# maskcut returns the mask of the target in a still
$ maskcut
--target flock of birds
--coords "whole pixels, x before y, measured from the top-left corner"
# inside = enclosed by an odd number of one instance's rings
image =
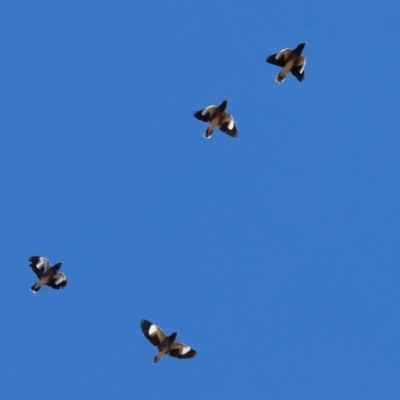
[[[192,358],[198,353],[192,348],[184,344],[175,341],[178,332],[175,332],[168,336],[157,326],[148,320],[143,319],[140,324],[141,330],[150,343],[158,348],[158,352],[152,361],[155,365],[166,353],[170,356],[182,359]],[[282,83],[290,72],[301,82],[305,78],[304,71],[307,59],[301,54],[306,44],[307,43],[301,43],[293,50],[286,48],[277,53],[267,57],[266,62],[283,68],[275,78],[278,83]],[[207,139],[211,138],[213,131],[217,128],[232,137],[237,137],[238,134],[233,117],[226,112],[227,100],[224,100],[218,107],[211,105],[202,110],[194,112],[195,118],[210,124],[203,135]],[[44,286],[49,286],[55,289],[59,289],[64,288],[67,284],[67,276],[59,271],[63,262],[51,266],[49,260],[41,256],[33,256],[29,258],[30,266],[40,280],[31,287],[31,292],[36,293]]]
[[[300,82],[304,80],[304,71],[306,63],[306,58],[302,56],[302,52],[306,44],[307,43],[301,43],[293,50],[286,48],[277,53],[267,57],[266,62],[278,66],[282,68],[282,69],[276,77],[275,82],[282,83],[290,71]],[[232,115],[226,112],[227,100],[225,100],[217,107],[212,105],[194,113],[195,118],[205,122],[209,122],[209,125],[203,136],[208,139],[210,138],[215,128],[219,128],[223,132],[232,137],[237,137],[238,133]]]

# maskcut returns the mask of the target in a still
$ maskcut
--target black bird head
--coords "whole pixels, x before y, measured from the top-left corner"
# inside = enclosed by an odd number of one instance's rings
[[[59,271],[59,270],[61,267],[63,263],[62,262],[60,263],[55,264],[52,268],[57,271]]]
[[[218,108],[223,110],[224,112],[227,106],[228,101],[227,99],[223,101],[218,107]]]
[[[175,341],[176,337],[178,332],[175,332],[171,334],[168,338],[169,342],[172,343]]]
[[[298,45],[293,51],[298,54],[301,55],[304,48],[306,44],[307,43],[302,43]]]

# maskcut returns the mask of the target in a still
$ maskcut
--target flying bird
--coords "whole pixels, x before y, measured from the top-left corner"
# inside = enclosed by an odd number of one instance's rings
[[[43,257],[37,256],[33,256],[29,258],[30,266],[40,280],[29,289],[34,293],[38,292],[42,286],[46,285],[56,289],[64,288],[67,284],[67,279],[64,274],[59,272],[59,270],[62,266],[62,262],[51,266],[49,260]]]
[[[144,335],[154,346],[158,347],[158,352],[153,361],[155,365],[163,356],[167,354],[170,356],[175,357],[181,359],[186,359],[194,357],[197,354],[195,350],[188,346],[184,344],[175,341],[178,332],[173,333],[169,336],[166,336],[164,332],[157,326],[151,322],[147,320],[143,319],[140,324],[141,325],[141,329]]]
[[[304,71],[306,63],[306,58],[302,56],[302,52],[306,44],[307,43],[301,43],[293,50],[288,48],[284,49],[277,53],[267,57],[266,62],[277,66],[282,67],[282,69],[275,79],[278,83],[282,83],[285,79],[288,73],[291,72],[300,82],[304,80]]]
[[[237,131],[233,117],[228,113],[226,112],[227,102],[229,101],[225,100],[217,107],[213,105],[206,107],[205,109],[194,112],[194,116],[199,120],[210,123],[207,129],[204,134],[204,137],[208,139],[210,138],[215,128],[219,128],[223,132],[232,137],[237,137],[239,133]]]

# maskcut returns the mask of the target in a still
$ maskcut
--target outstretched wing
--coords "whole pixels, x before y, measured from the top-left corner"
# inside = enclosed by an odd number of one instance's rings
[[[144,319],[143,319],[140,324],[141,325],[141,329],[145,337],[149,340],[151,344],[158,347],[166,337],[165,333],[158,327],[149,321]]]
[[[210,106],[205,108],[205,109],[194,112],[194,117],[197,119],[205,122],[209,122],[211,118],[211,117],[214,112],[216,108],[214,105],[212,105]]]
[[[51,266],[49,260],[43,257],[37,256],[33,256],[29,258],[30,263],[29,265],[35,273],[38,278],[41,279],[44,274],[49,270]]]
[[[239,134],[236,128],[235,123],[233,118],[229,113],[225,113],[220,128],[221,131],[227,134],[232,137],[237,137]]]
[[[291,52],[291,50],[287,48],[286,48],[277,53],[267,57],[266,62],[268,63],[282,67],[284,67],[286,61]]]
[[[65,274],[59,272],[55,274],[51,282],[48,283],[49,286],[55,289],[59,289],[64,288],[67,284],[67,279],[65,275]]]
[[[180,359],[184,359],[193,358],[197,353],[195,350],[188,346],[184,344],[178,342],[174,342],[171,347],[171,349],[168,354],[173,357],[179,358]]]
[[[298,65],[291,70],[292,73],[300,82],[304,80],[305,76],[304,71],[306,63],[306,58],[303,58]]]

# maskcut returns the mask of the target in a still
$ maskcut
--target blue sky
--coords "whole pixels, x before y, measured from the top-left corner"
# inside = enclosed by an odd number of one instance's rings
[[[0,154],[2,287],[1,398],[6,399],[374,399],[400,398],[399,247],[400,167],[398,45],[400,34],[398,2],[298,1],[265,2],[215,1],[26,2],[5,0],[0,15],[1,55]],[[138,323],[144,317],[198,350],[192,361],[164,357],[157,366],[151,364],[156,350],[143,336]],[[234,116],[240,135],[236,140],[216,131],[211,140],[202,138],[207,125],[193,118],[193,111],[229,98],[228,111]],[[273,80],[280,69],[264,62],[268,55],[306,41],[307,64],[304,83],[290,75],[281,86]],[[45,287],[35,296],[29,290],[36,279],[27,262],[30,255],[42,255],[54,262],[62,261],[69,285],[61,292]]]

